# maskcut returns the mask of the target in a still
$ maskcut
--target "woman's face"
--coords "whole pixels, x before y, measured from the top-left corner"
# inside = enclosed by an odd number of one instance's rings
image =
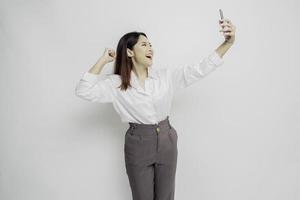
[[[132,62],[133,60],[134,65],[139,65],[145,66],[147,67],[152,65],[153,57],[153,51],[152,46],[146,36],[140,35],[138,41],[134,46],[132,52],[129,48],[128,50],[127,48],[129,56],[132,57]]]

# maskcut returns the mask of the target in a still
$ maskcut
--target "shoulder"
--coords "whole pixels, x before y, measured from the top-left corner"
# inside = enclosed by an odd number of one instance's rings
[[[158,79],[165,78],[168,73],[169,73],[168,70],[169,70],[168,67],[161,67],[159,68],[152,68],[152,72],[154,76],[160,78]]]

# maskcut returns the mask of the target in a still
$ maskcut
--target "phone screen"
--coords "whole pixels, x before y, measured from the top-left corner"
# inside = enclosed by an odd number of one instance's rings
[[[220,8],[219,10],[221,20],[222,19],[224,19],[223,12]]]

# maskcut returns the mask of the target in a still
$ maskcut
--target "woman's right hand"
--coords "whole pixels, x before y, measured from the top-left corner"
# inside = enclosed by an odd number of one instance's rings
[[[103,54],[100,59],[104,61],[106,63],[108,63],[114,61],[116,58],[116,51],[115,53],[114,49],[110,48],[105,48],[105,50]]]

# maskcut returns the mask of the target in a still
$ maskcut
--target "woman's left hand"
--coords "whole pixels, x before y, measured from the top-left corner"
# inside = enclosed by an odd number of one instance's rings
[[[220,30],[221,33],[222,31],[225,38],[225,41],[229,43],[234,43],[235,37],[235,32],[236,28],[229,19],[225,18],[227,19],[219,20],[219,23],[222,28],[222,30]]]

